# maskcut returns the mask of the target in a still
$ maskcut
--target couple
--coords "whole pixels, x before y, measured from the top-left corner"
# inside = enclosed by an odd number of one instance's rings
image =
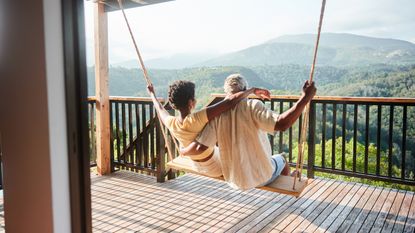
[[[267,133],[272,134],[276,131],[283,131],[289,128],[298,119],[307,103],[312,99],[316,92],[314,83],[305,82],[300,99],[287,111],[279,115],[265,107],[260,100],[246,98],[250,93],[262,98],[269,98],[270,94],[267,90],[258,88],[247,89],[247,82],[240,74],[232,74],[225,79],[224,89],[227,96],[223,101],[199,111],[192,113],[196,102],[194,95],[194,84],[186,81],[177,81],[169,87],[169,102],[180,114],[175,117],[170,115],[163,108],[155,96],[153,87],[149,85],[148,89],[160,118],[181,145],[181,154],[189,156],[193,161],[198,171],[208,176],[215,177],[223,175],[224,179],[234,188],[245,190],[266,185],[274,181],[280,174],[288,176],[290,172],[286,160],[280,155],[273,155]]]

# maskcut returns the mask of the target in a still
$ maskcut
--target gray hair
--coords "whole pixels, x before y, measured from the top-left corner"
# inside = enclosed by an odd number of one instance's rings
[[[246,80],[242,75],[237,73],[238,74],[232,74],[228,76],[225,80],[224,87],[224,92],[227,94],[235,93],[237,92],[246,90],[248,86],[248,84]]]

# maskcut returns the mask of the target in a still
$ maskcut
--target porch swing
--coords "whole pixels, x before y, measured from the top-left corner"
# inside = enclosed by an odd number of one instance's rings
[[[307,185],[308,183],[308,179],[302,175],[305,147],[307,142],[306,137],[309,122],[308,121],[309,117],[310,104],[308,103],[305,108],[303,114],[303,119],[301,127],[301,135],[298,147],[298,155],[295,170],[295,174],[300,174],[293,177],[281,175],[274,181],[266,186],[258,187],[260,189],[299,197]],[[166,146],[168,155],[170,161],[165,165],[170,169],[192,173],[199,175],[203,175],[194,169],[192,165],[192,160],[188,157],[179,155],[181,156],[174,158],[171,146]],[[132,41],[134,45],[143,75],[147,85],[152,85],[152,84],[142,58],[124,10],[122,0],[118,0],[119,9],[121,10],[130,34]],[[315,67],[323,19],[326,1],[327,0],[322,0],[320,16],[318,27],[317,38],[315,44],[311,69],[309,77],[309,82],[313,81]],[[165,127],[160,127],[164,139],[167,143],[168,139]],[[173,141],[177,152],[179,154],[177,141],[173,137]],[[158,116],[157,118],[159,121],[160,125],[164,125]],[[223,180],[223,177],[219,177],[218,180]]]

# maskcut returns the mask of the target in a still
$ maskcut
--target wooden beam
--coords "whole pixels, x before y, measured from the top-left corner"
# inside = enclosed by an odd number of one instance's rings
[[[94,26],[95,30],[94,34],[95,40],[95,77],[96,91],[95,89],[96,97],[96,117],[97,161],[97,170],[100,176],[111,173],[110,150],[110,109],[109,100],[108,63],[108,32],[107,15],[104,10],[105,10],[104,4],[100,3],[96,3],[94,7]]]
[[[126,9],[140,7],[146,6],[154,4],[162,3],[172,1],[174,0],[123,0],[123,5],[124,9]],[[105,0],[105,12],[117,11],[119,8],[118,0]]]

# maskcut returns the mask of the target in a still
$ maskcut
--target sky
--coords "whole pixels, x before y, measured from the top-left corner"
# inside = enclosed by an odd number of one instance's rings
[[[171,56],[175,54],[223,54],[239,50],[259,44],[282,35],[291,34],[316,33],[321,4],[320,0],[177,0],[169,2],[128,9],[126,13],[144,60]],[[375,37],[401,39],[415,43],[415,0],[327,0],[322,32],[350,33]],[[108,14],[109,54],[110,64],[136,59],[133,45],[123,18],[121,12],[117,11]],[[94,3],[90,1],[85,1],[85,13],[87,48],[87,59],[89,64],[93,64],[94,26]]]

